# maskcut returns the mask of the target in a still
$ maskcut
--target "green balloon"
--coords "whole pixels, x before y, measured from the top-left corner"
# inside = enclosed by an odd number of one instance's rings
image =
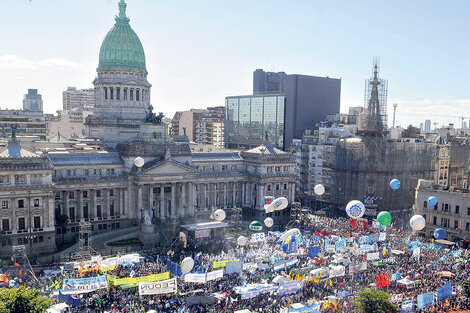
[[[392,221],[392,217],[390,213],[386,211],[382,211],[378,214],[377,219],[378,223],[383,226],[387,226],[390,225]]]

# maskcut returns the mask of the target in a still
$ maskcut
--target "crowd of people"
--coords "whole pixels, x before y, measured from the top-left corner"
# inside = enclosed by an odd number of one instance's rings
[[[221,278],[204,283],[184,282],[184,276],[177,277],[177,292],[162,295],[140,296],[137,287],[114,286],[80,295],[80,306],[71,308],[71,312],[148,312],[152,310],[159,312],[233,312],[244,309],[254,312],[278,312],[294,303],[300,303],[306,306],[328,299],[329,307],[323,305],[322,312],[353,312],[357,310],[353,302],[359,291],[365,288],[378,288],[392,295],[400,295],[397,305],[408,300],[416,300],[418,295],[434,291],[451,281],[453,289],[452,295],[444,300],[436,301],[435,305],[420,310],[416,308],[416,312],[443,312],[453,310],[465,310],[470,307],[462,292],[463,283],[470,278],[470,264],[466,262],[470,251],[456,246],[441,246],[423,238],[417,238],[413,233],[391,227],[384,229],[366,225],[352,226],[347,219],[339,218],[313,217],[300,228],[302,239],[294,254],[285,254],[273,235],[264,242],[249,244],[243,247],[225,240],[209,240],[188,242],[187,246],[170,251],[150,250],[140,252],[143,258],[137,263],[120,265],[105,274],[119,277],[137,277],[166,272],[168,258],[177,263],[189,256],[195,261],[193,272],[211,272],[214,261],[238,259],[245,264],[263,264],[267,266],[246,266],[238,273],[226,274]],[[303,286],[296,292],[282,296],[275,292],[267,292],[250,299],[242,299],[242,295],[235,291],[235,287],[263,283],[271,283],[274,278],[281,275],[287,280],[300,280]],[[311,270],[331,264],[339,254],[347,261],[345,275],[326,279],[310,275]],[[76,269],[40,278],[42,284],[60,289],[60,282],[65,278],[81,278],[101,275],[104,273],[93,271],[81,273]],[[374,252],[379,252],[380,257],[374,265],[366,259],[367,253],[363,253],[360,243],[360,237],[371,237],[386,232],[386,239],[372,243]],[[279,271],[274,271],[273,264],[281,259],[297,258],[296,263]],[[327,246],[339,238],[346,241],[347,245],[338,251],[326,252]],[[348,266],[367,261],[367,268],[353,273],[348,272]],[[388,282],[386,287],[376,287],[377,275],[387,274]],[[307,256],[308,247],[321,246],[320,254],[315,257]],[[210,303],[189,303],[188,299],[197,296],[208,298]],[[400,277],[413,282],[407,285],[398,283]],[[57,301],[54,291],[50,288],[50,296]],[[348,296],[338,296],[345,290]]]

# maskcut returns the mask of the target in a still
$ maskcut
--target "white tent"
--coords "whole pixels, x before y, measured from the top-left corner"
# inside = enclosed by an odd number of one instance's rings
[[[409,288],[413,287],[415,282],[406,278],[402,278],[404,279],[397,280],[397,284],[400,284],[406,286],[408,288]]]

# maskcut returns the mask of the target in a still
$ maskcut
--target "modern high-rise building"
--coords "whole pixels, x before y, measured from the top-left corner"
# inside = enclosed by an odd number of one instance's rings
[[[22,140],[22,137],[26,136],[31,137],[36,137],[40,139],[46,139],[47,131],[47,125],[44,114],[41,112],[22,110],[18,110],[0,109],[0,125],[1,129],[0,133],[0,137],[9,137],[14,128],[19,139]]]
[[[63,91],[63,110],[70,110],[75,108],[79,108],[85,111],[92,111],[94,107],[95,103],[95,91],[93,88],[87,89],[78,89],[75,87],[68,87],[67,90]]]
[[[257,146],[267,141],[274,146],[284,150],[288,147],[285,140],[285,125],[286,97],[278,93],[273,94],[226,97],[225,102],[226,115],[225,124],[225,145],[227,148],[244,149],[249,149]]]
[[[26,111],[39,112],[43,112],[43,103],[42,96],[39,94],[37,89],[28,89],[28,93],[24,95],[23,102],[23,110]]]
[[[279,93],[285,95],[285,119],[284,148],[290,147],[293,138],[301,139],[304,131],[308,127],[325,120],[327,115],[339,113],[340,109],[341,80],[327,77],[322,77],[294,74],[287,74],[284,72],[266,72],[261,69],[254,70],[253,83],[253,95],[263,95],[267,93]]]
[[[431,131],[431,120],[426,120],[425,123],[424,129],[425,133],[430,133]]]

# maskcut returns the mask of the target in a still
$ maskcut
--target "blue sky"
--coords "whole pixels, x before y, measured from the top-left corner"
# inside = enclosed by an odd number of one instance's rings
[[[152,102],[156,110],[172,116],[176,110],[223,105],[225,96],[252,93],[252,72],[257,68],[273,71],[342,78],[341,110],[346,112],[348,107],[362,105],[364,96],[364,80],[371,75],[372,57],[380,57],[381,77],[389,81],[389,104],[398,103],[397,124],[405,126],[411,123],[417,125],[427,119],[443,124],[460,122],[455,116],[470,117],[469,75],[470,71],[470,24],[468,20],[470,1],[391,1],[217,0],[174,0],[127,0],[127,13],[144,46],[152,91]],[[118,13],[117,0],[3,0],[0,27],[2,31],[2,43],[0,47],[0,87],[0,107],[16,108],[21,106],[21,99],[27,88],[38,88],[44,99],[46,112],[53,112],[62,107],[62,91],[69,87],[90,88],[95,75],[101,41],[114,22],[114,16]]]

